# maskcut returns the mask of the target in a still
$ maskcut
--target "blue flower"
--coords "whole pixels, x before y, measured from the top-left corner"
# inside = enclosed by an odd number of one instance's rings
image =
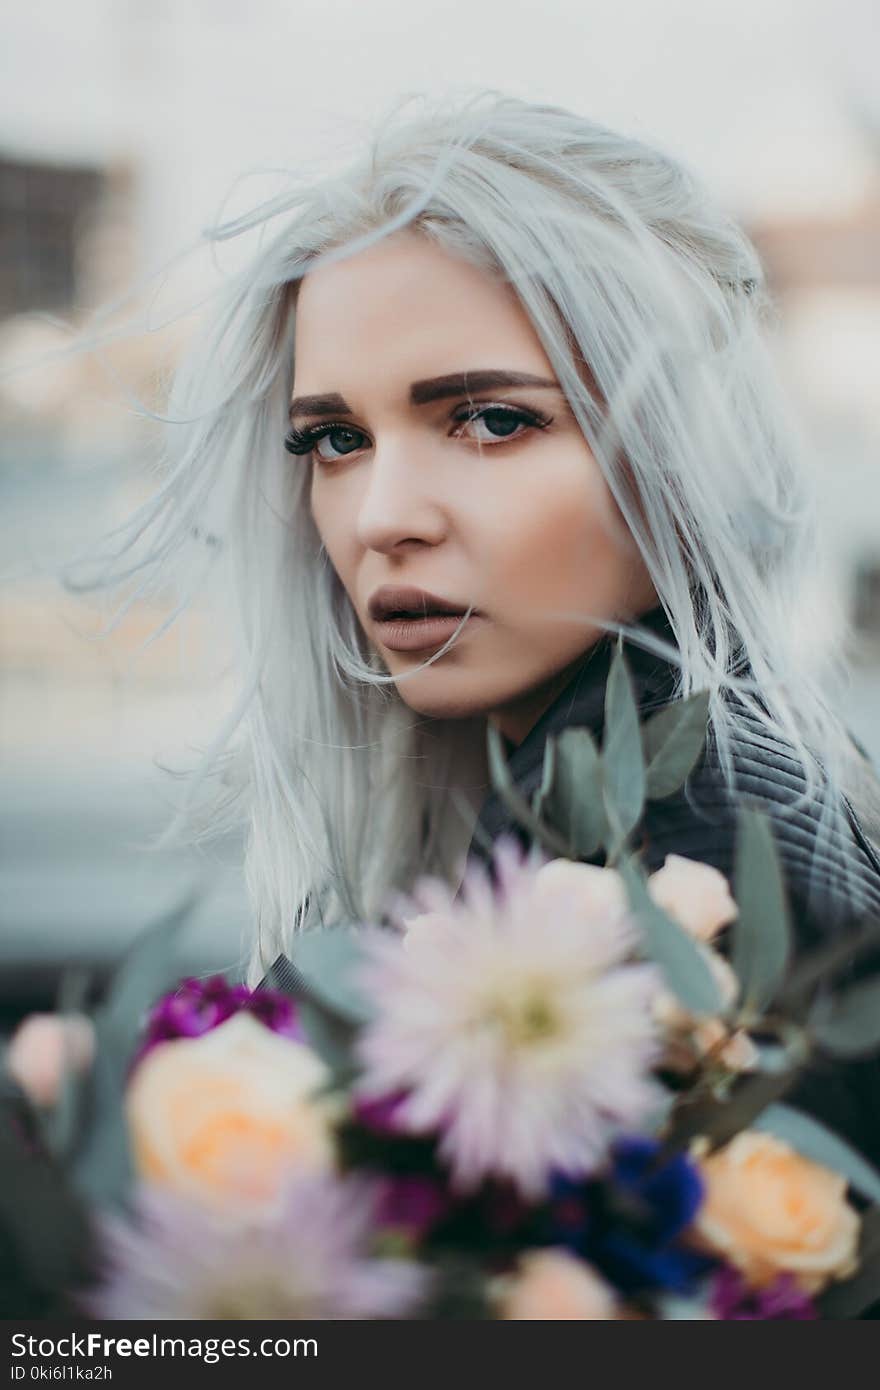
[[[704,1182],[697,1167],[683,1154],[678,1154],[658,1167],[653,1166],[661,1147],[658,1140],[636,1137],[618,1141],[612,1152],[611,1182],[617,1189],[646,1204],[651,1214],[656,1240],[663,1245],[672,1241],[693,1222],[704,1196]]]
[[[610,1169],[601,1180],[579,1184],[559,1175],[554,1180],[550,1202],[552,1238],[583,1255],[617,1288],[627,1294],[663,1289],[685,1294],[716,1262],[683,1246],[678,1239],[692,1223],[703,1199],[703,1183],[696,1166],[682,1154],[656,1166],[656,1160],[662,1146],[656,1140],[638,1137],[619,1140],[612,1150]]]

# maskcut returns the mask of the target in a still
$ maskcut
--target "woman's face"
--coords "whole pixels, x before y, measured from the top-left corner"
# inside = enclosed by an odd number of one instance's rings
[[[657,602],[649,578],[525,311],[509,286],[409,229],[391,235],[367,251],[310,272],[299,287],[295,336],[295,375],[292,423],[299,431],[320,431],[310,453],[290,459],[292,466],[311,467],[310,510],[326,551],[370,642],[393,676],[405,675],[448,640],[449,630],[421,650],[392,650],[390,630],[369,613],[370,598],[382,585],[413,586],[451,601],[458,609],[478,608],[446,655],[398,687],[410,708],[427,716],[460,718],[486,714],[507,738],[518,744],[564,686],[601,631],[578,613],[618,618],[633,617]],[[527,384],[486,384],[481,373],[518,374]],[[305,396],[336,396],[339,401],[296,403]]]

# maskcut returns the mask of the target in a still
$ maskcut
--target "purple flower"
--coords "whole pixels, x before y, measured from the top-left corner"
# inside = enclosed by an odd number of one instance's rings
[[[385,1180],[382,1187],[377,1219],[379,1225],[402,1230],[414,1239],[421,1239],[448,1215],[453,1205],[453,1198],[445,1185],[435,1176],[420,1174],[398,1174]]]
[[[771,1284],[759,1289],[749,1287],[739,1272],[725,1265],[715,1274],[710,1295],[712,1312],[717,1320],[815,1320],[820,1316],[811,1298],[800,1289],[790,1274],[781,1274]]]
[[[356,1122],[362,1127],[379,1136],[390,1137],[405,1133],[405,1126],[400,1122],[399,1111],[406,1097],[406,1092],[400,1091],[371,1100],[355,1096],[353,1100],[353,1112]]]
[[[293,1000],[283,993],[266,989],[251,990],[246,985],[232,985],[220,974],[203,979],[191,977],[182,980],[175,990],[161,997],[149,1011],[142,1042],[135,1057],[135,1065],[156,1045],[174,1039],[198,1037],[218,1026],[238,1012],[248,1012],[272,1031],[301,1042],[304,1038]]]

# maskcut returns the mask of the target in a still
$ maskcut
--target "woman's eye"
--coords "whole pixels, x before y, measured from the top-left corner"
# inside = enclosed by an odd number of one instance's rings
[[[356,451],[363,446],[364,435],[359,431],[345,426],[331,426],[319,435],[314,437],[313,446],[318,458],[322,462],[331,462],[338,458]],[[329,445],[333,452],[329,453],[322,446]]]
[[[306,457],[313,453],[317,454],[319,462],[330,463],[358,450],[366,436],[360,431],[345,425],[332,424],[321,426],[313,426],[302,429],[293,426],[284,438],[284,446],[287,451],[297,456]],[[332,452],[328,454],[327,450],[319,447],[327,442]]]
[[[539,428],[544,428],[550,423],[547,419],[526,413],[520,410],[507,407],[489,407],[468,415],[461,419],[456,433],[460,434],[466,431],[480,443],[502,440],[513,437],[520,426]],[[483,427],[475,430],[473,427]]]
[[[520,436],[522,429],[545,429],[551,422],[550,418],[508,406],[483,407],[476,411],[471,405],[466,411],[456,416],[452,437],[460,437],[465,434],[479,443],[497,443]],[[303,429],[291,428],[284,441],[285,447],[292,454],[304,456],[314,453],[319,463],[329,464],[361,450],[369,442],[366,435],[358,429],[340,424],[328,424]]]

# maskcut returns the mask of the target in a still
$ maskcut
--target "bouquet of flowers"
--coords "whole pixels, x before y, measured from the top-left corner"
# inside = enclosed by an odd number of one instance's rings
[[[756,809],[742,809],[732,883],[712,867],[674,855],[648,876],[632,843],[647,798],[667,796],[683,784],[704,743],[707,709],[702,695],[669,706],[640,727],[625,660],[618,650],[609,676],[602,750],[584,728],[549,742],[542,786],[528,804],[510,782],[499,741],[489,733],[493,780],[533,839],[528,853],[510,836],[496,840],[490,871],[472,862],[458,893],[428,876],[393,901],[390,927],[360,924],[304,934],[255,991],[218,977],[166,986],[172,921],[148,933],[124,964],[103,1004],[87,1018],[81,983],[69,981],[57,1015],[27,1019],[7,1050],[2,1143],[0,1294],[19,1315],[71,1311],[97,1318],[811,1319],[856,1317],[880,1297],[880,1174],[849,1144],[783,1098],[815,1057],[849,1058],[880,1046],[880,982],[836,985],[841,969],[878,936],[866,930],[793,963],[784,883],[768,823]]]

